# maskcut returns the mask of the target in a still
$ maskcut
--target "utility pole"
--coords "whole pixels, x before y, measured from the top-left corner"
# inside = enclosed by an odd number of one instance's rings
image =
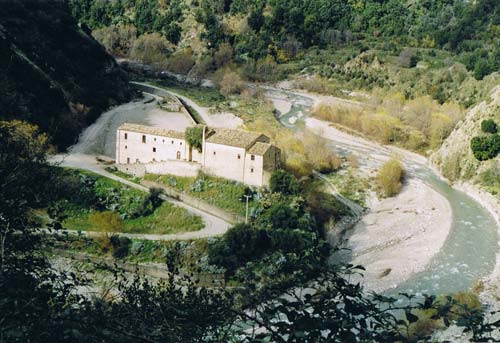
[[[246,211],[245,220],[245,224],[248,224],[248,208],[249,198],[253,197],[251,196],[253,195],[243,195],[246,199]]]

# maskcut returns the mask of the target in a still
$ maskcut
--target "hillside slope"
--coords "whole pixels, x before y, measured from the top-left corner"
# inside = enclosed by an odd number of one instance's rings
[[[447,178],[453,181],[460,180],[467,180],[482,181],[477,179],[481,173],[491,171],[496,173],[500,166],[500,156],[491,160],[480,162],[474,156],[470,146],[471,139],[476,136],[485,135],[481,131],[481,122],[486,119],[492,119],[500,124],[500,86],[496,86],[491,92],[490,99],[482,102],[470,109],[465,118],[462,122],[458,124],[454,130],[444,142],[440,149],[431,156],[431,163],[438,168],[441,173]]]
[[[52,136],[54,144],[61,148],[66,147],[74,142],[83,128],[93,121],[107,107],[123,102],[132,96],[125,76],[113,58],[88,34],[78,27],[65,2],[47,0],[31,1],[1,0],[1,6],[9,10],[0,12],[0,119],[22,119],[36,124]]]

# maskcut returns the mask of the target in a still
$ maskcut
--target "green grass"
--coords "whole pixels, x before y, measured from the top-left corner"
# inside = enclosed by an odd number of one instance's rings
[[[478,175],[478,181],[481,186],[487,191],[492,194],[498,197],[500,197],[500,175],[498,171],[490,169],[485,171]]]
[[[218,103],[226,101],[226,99],[219,91],[214,88],[203,87],[185,84],[171,80],[148,80],[147,82],[161,88],[172,91],[188,98],[194,101],[199,105],[205,107],[211,107]]]
[[[123,220],[123,232],[135,234],[171,234],[183,232],[188,232],[201,230],[204,226],[202,219],[198,216],[189,213],[186,209],[178,207],[168,202],[164,202],[161,206],[154,211],[151,215],[130,219]],[[83,212],[71,216],[63,221],[63,226],[68,229],[79,231],[102,231],[99,226],[92,222],[91,215],[94,211],[89,213]]]
[[[342,196],[359,204],[366,207],[366,199],[367,193],[370,189],[369,180],[365,178],[358,176],[352,169],[348,169],[341,173],[337,172],[333,173],[328,176],[329,181],[336,186]]]
[[[132,175],[128,174],[118,170],[114,167],[107,167],[104,169],[108,172],[125,179],[133,182],[137,184],[140,184],[140,177],[136,177]]]
[[[189,195],[205,201],[210,204],[234,214],[245,215],[245,203],[241,200],[246,188],[244,184],[229,180],[206,175],[201,175],[197,178],[191,177],[181,177],[170,175],[154,175],[150,174],[145,176],[146,180],[157,182],[173,188]],[[250,201],[249,206],[252,207],[252,201]]]
[[[161,206],[154,211],[151,215],[128,220],[124,221],[124,232],[131,233],[145,233],[168,234],[183,232],[188,232],[201,230],[204,226],[204,224],[201,217],[191,214],[185,209],[174,205],[168,202],[164,202]]]

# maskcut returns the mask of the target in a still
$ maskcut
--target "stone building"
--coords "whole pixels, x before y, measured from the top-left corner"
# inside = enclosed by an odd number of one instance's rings
[[[186,142],[183,132],[141,125],[125,123],[118,128],[116,143],[116,163],[120,170],[137,175],[141,175],[145,173],[166,174],[173,174],[183,176],[192,176],[199,171],[255,186],[261,186],[268,185],[271,172],[279,167],[281,158],[279,149],[270,143],[270,139],[263,134],[241,130],[214,128],[216,129],[203,128],[202,153],[192,147]]]

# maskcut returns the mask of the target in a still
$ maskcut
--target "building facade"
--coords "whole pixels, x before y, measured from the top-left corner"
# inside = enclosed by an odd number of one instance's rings
[[[186,141],[182,132],[134,124],[125,123],[117,129],[116,150],[116,165],[121,166],[128,166],[126,171],[135,170],[141,170],[140,166],[145,166],[145,171],[154,169],[156,173],[161,173],[171,174],[173,170],[179,171],[175,175],[183,175],[181,161],[192,165],[196,164],[204,172],[250,185],[257,186],[269,185],[270,174],[280,166],[281,157],[280,150],[270,143],[270,139],[266,136],[258,133],[240,130],[228,129],[212,129],[204,128],[202,142],[202,153],[190,146]]]

